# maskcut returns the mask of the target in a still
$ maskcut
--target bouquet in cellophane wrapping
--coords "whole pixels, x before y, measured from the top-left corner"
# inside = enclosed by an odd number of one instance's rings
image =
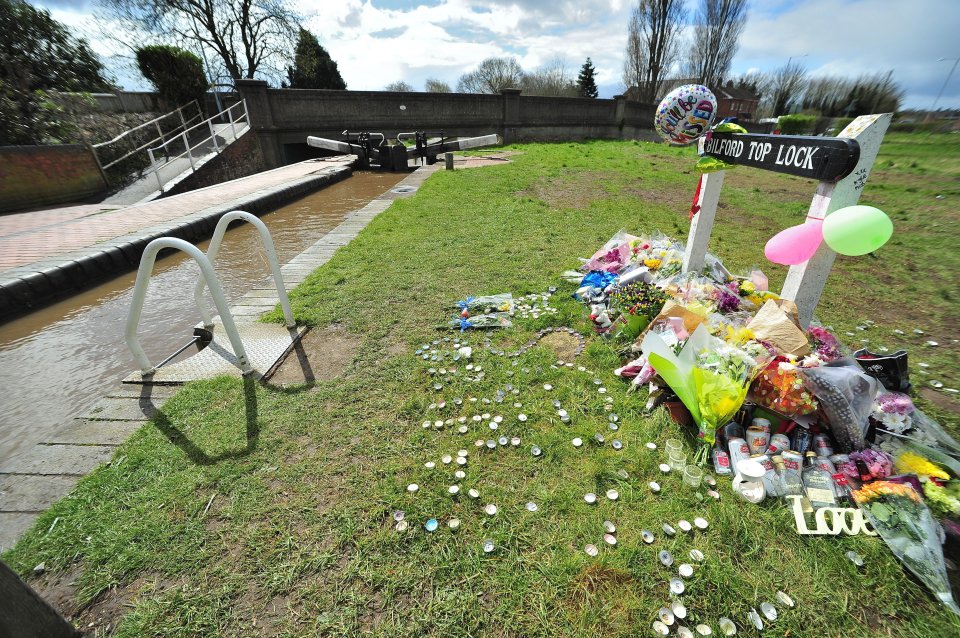
[[[783,414],[793,416],[802,416],[814,413],[817,408],[817,403],[814,395],[807,388],[795,362],[784,356],[778,356],[761,371],[751,386],[750,391],[751,400],[757,404]]]
[[[960,616],[960,610],[953,598],[946,570],[938,524],[916,490],[911,485],[884,481],[875,481],[864,484],[861,489],[852,492],[853,498],[866,515],[876,531],[897,558],[926,585],[947,608]]]

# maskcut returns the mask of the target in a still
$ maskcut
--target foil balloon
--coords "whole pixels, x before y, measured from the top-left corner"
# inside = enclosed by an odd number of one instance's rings
[[[893,232],[893,224],[887,215],[877,208],[861,205],[856,205],[840,209],[828,215],[823,223],[823,237],[828,246],[838,254],[849,256],[859,256],[875,251],[889,240]]]
[[[674,89],[660,102],[655,115],[654,123],[657,133],[668,142],[684,145],[691,143],[708,131],[717,109],[717,100],[713,93],[705,86],[693,84],[687,84]]]
[[[810,259],[823,241],[824,231],[824,221],[817,219],[808,219],[805,223],[785,229],[773,237],[767,242],[764,252],[766,257],[772,262],[785,265],[793,265],[800,264]]]

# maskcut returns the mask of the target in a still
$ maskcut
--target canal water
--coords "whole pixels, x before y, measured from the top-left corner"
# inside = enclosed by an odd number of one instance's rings
[[[0,326],[0,462],[32,447],[78,416],[137,367],[122,337],[137,273],[134,271],[56,304]],[[394,173],[355,172],[353,176],[261,217],[272,234],[280,264],[286,263],[339,224],[347,213],[357,210],[392,187],[406,175]],[[190,340],[200,317],[193,300],[193,289],[200,271],[194,262],[179,252],[157,260],[144,308],[138,334],[151,361],[159,361]],[[251,224],[233,225],[224,238],[215,267],[228,300],[233,302],[270,273],[257,233]],[[205,252],[208,241],[197,245]]]

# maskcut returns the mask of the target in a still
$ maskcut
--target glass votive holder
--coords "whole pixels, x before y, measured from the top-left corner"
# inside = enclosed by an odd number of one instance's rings
[[[686,465],[686,454],[682,452],[671,452],[669,455],[669,463],[670,467],[674,470],[683,470]]]
[[[674,438],[670,438],[665,441],[665,450],[668,456],[672,453],[677,452],[682,452],[683,448],[682,441],[679,439]]]
[[[686,465],[683,471],[683,479],[686,484],[692,487],[698,487],[701,483],[703,476],[703,470],[695,465]]]

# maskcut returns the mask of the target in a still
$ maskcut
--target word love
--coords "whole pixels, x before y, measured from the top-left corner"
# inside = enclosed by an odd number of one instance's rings
[[[819,137],[721,133],[714,133],[703,143],[702,154],[717,158],[732,164],[752,166],[757,168],[825,181],[833,181],[843,178],[851,172],[859,160],[860,150],[857,141],[846,138],[823,138]]]
[[[863,534],[869,536],[876,536],[877,532],[872,529],[860,509],[848,508],[823,508],[816,510],[814,517],[816,528],[808,529],[802,503],[803,497],[795,495],[786,497],[794,502],[792,507],[798,533],[802,535],[838,535],[842,533],[849,535]]]

